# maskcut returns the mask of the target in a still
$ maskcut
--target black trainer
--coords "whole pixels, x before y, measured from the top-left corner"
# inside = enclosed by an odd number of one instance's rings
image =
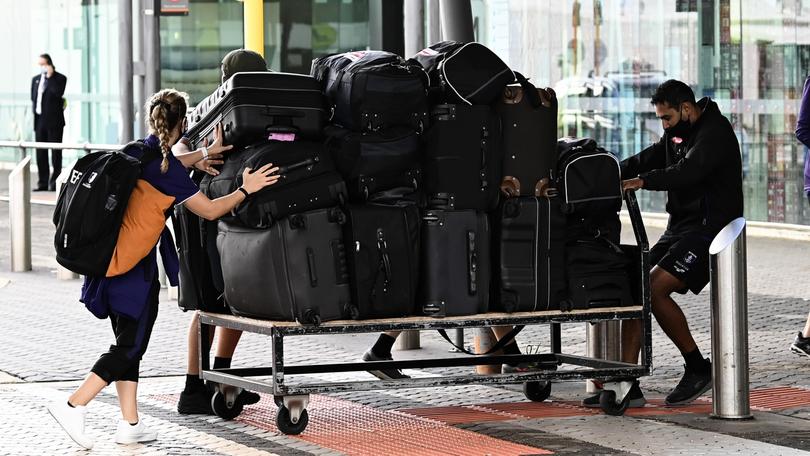
[[[259,402],[261,398],[259,394],[257,393],[246,390],[243,389],[238,398],[242,405],[251,405],[255,404]],[[205,382],[206,387],[210,392],[213,395],[217,388],[218,384],[217,382],[209,381]]]
[[[810,357],[810,337],[805,339],[800,331],[796,337],[790,348],[791,351],[799,355],[804,356]]]
[[[687,405],[712,388],[712,373],[710,360],[706,359],[708,367],[705,372],[697,372],[691,371],[684,366],[685,371],[679,383],[666,398],[665,403],[670,406],[677,405]]]
[[[367,371],[376,377],[383,380],[411,378],[407,375],[403,374],[401,370],[397,369],[385,369],[381,370],[373,370]],[[394,360],[390,354],[385,357],[379,356],[370,349],[363,354],[362,359],[364,361],[387,361]]]
[[[634,381],[632,386],[628,394],[630,398],[628,408],[640,408],[645,406],[647,402],[641,389],[638,381]],[[595,395],[588,397],[581,401],[581,405],[588,408],[600,408],[600,393],[595,394]]]
[[[215,415],[211,406],[211,400],[213,393],[206,388],[201,388],[190,392],[185,390],[181,393],[177,408],[178,413],[186,415],[192,414],[211,415]]]

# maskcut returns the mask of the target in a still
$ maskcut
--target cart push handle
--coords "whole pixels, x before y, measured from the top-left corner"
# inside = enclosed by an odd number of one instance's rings
[[[630,219],[638,247],[643,251],[649,251],[649,243],[645,227],[642,220],[641,213],[634,190],[629,190],[624,192],[624,197]]]

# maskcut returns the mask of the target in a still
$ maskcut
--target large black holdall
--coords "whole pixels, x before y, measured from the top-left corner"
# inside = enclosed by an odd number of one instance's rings
[[[420,290],[422,294],[419,302],[422,314],[438,317],[471,315],[489,311],[491,270],[490,244],[491,236],[487,215],[473,210],[456,211],[428,210],[423,214],[421,283]]]
[[[424,188],[429,206],[434,208],[463,210],[468,209],[487,211],[494,209],[498,203],[502,164],[501,125],[499,118],[489,106],[472,106],[457,104],[435,106],[431,112],[431,127],[425,134],[426,145],[424,171]]]
[[[528,196],[507,199],[503,201],[498,216],[496,231],[495,253],[493,257],[496,269],[498,300],[500,309],[509,312],[543,311],[560,309],[567,297],[567,288],[565,273],[565,216],[561,212],[556,201],[552,199]]]
[[[619,161],[616,156],[602,148],[592,139],[563,138],[558,141],[559,162],[556,186],[562,200],[564,212],[589,219],[589,223],[599,225],[602,218],[614,218],[622,205],[621,171]]]
[[[216,225],[214,225],[214,234],[207,231],[211,229],[211,224],[190,211],[183,205],[176,205],[172,219],[179,260],[178,306],[184,311],[197,310],[223,313],[227,309],[222,298],[222,279],[218,252],[212,252],[207,245],[208,236],[216,240]],[[211,253],[216,253],[216,258],[211,259]]]
[[[556,174],[557,156],[557,99],[552,89],[538,89],[520,76],[521,85],[510,85],[505,88],[500,101],[495,104],[495,109],[501,119],[503,127],[503,176],[501,188],[509,196],[544,196],[551,183],[552,174]]]
[[[356,132],[335,126],[328,126],[325,131],[336,167],[346,182],[350,201],[363,202],[380,193],[394,189],[409,189],[410,193],[417,191],[421,184],[421,137],[412,129],[401,127],[375,132]]]
[[[213,143],[215,125],[222,123],[224,144],[244,146],[266,138],[272,133],[294,133],[301,137],[318,138],[328,118],[326,101],[318,82],[310,76],[290,73],[266,72],[245,72],[235,74],[195,107],[187,117],[189,125],[188,136],[193,147],[199,147],[206,138]]]
[[[418,208],[413,204],[388,205],[374,204],[350,205],[347,209],[347,222],[345,230],[353,302],[356,307],[356,318],[393,318],[414,315],[416,287],[418,283],[419,261],[420,214]]]
[[[356,51],[320,57],[312,61],[311,74],[319,80],[332,105],[333,113],[332,121],[340,126],[357,131],[374,131],[397,126],[407,126],[422,131],[428,123],[427,75],[420,66],[407,64],[400,56],[384,51]]]
[[[288,321],[296,320],[303,324],[318,324],[322,321],[351,318],[352,314],[349,281],[342,227],[346,217],[339,208],[327,208],[293,215],[280,221],[268,230],[258,230],[220,223],[217,244],[222,260],[225,288],[225,299],[234,314],[269,320]]]
[[[291,214],[342,204],[346,198],[346,189],[344,181],[334,168],[334,164],[323,143],[306,141],[270,141],[248,149],[237,173],[235,188],[241,186],[244,168],[256,170],[269,163],[281,168],[278,173],[282,176],[275,184],[252,194],[234,210],[234,218],[243,226],[255,228],[267,228],[277,220]]]
[[[453,41],[442,41],[422,50],[411,59],[419,64],[427,71],[431,84],[431,92],[440,96],[431,95],[432,102],[476,104],[487,105],[493,103],[500,95],[504,87],[515,80],[515,74],[497,55],[485,46],[475,42],[465,43]]]

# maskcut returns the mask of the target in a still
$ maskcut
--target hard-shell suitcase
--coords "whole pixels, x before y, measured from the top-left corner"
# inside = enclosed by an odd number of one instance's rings
[[[423,314],[437,317],[470,315],[487,312],[489,308],[491,270],[490,265],[490,242],[491,236],[487,214],[470,210],[458,211],[428,210],[423,214],[421,283],[420,290],[423,294],[419,302]]]
[[[269,229],[258,230],[220,223],[217,244],[222,260],[225,288],[225,299],[234,314],[262,319],[286,321],[296,320],[303,324],[318,324],[322,321],[350,318],[352,307],[342,228],[345,216],[339,208],[327,208],[293,215],[280,221]]]
[[[433,92],[439,87],[441,94],[440,102],[488,105],[495,101],[505,86],[515,80],[515,74],[495,53],[482,44],[474,42],[466,43],[451,41],[444,41],[435,44],[421,51],[411,59],[419,63],[428,72]]]
[[[429,206],[433,208],[462,210],[469,209],[488,211],[497,208],[502,165],[501,124],[499,118],[489,106],[447,105],[437,105],[431,111],[431,127],[425,134],[426,145],[424,171],[424,188]]]
[[[498,280],[498,301],[501,311],[512,312],[541,311],[559,309],[567,297],[567,285],[565,281],[565,218],[555,201],[542,197],[525,196],[504,200],[499,211],[496,238],[494,259]]]
[[[215,126],[222,123],[224,144],[243,146],[267,138],[269,134],[276,132],[295,133],[301,137],[318,138],[328,118],[326,100],[317,81],[310,76],[290,73],[268,72],[246,72],[235,74],[195,107],[187,117],[189,125],[188,136],[193,147],[199,147],[207,137],[213,143]]]
[[[552,89],[538,89],[523,79],[520,85],[509,85],[504,90],[501,99],[494,107],[501,119],[503,127],[503,176],[501,187],[507,196],[545,196],[557,164],[557,99]],[[527,96],[532,92],[537,93],[535,97]]]
[[[352,290],[352,300],[356,308],[356,318],[393,318],[413,315],[415,310],[415,295],[418,282],[419,260],[420,214],[418,208],[412,204],[388,205],[374,204],[350,205],[347,209],[347,223],[345,227],[345,240],[348,247],[348,260]]]
[[[247,227],[258,228],[267,228],[277,220],[291,214],[342,204],[346,198],[346,189],[344,181],[334,168],[334,164],[324,145],[320,142],[298,141],[291,142],[281,141],[269,141],[254,148],[244,160],[236,176],[236,187],[241,186],[243,170],[249,168],[256,170],[269,163],[281,168],[277,173],[282,176],[277,183],[252,194],[234,210],[236,221]]]
[[[325,130],[331,152],[337,168],[347,183],[350,202],[364,202],[376,194],[398,188],[409,188],[415,191],[421,187],[421,138],[414,130],[402,127],[376,132],[355,132],[335,126],[329,126]]]
[[[428,124],[427,75],[420,66],[407,64],[397,55],[382,51],[357,51],[323,57],[314,60],[311,71],[314,76],[325,82],[325,91],[330,100],[334,112],[332,122],[343,127],[357,131],[375,131],[398,126],[406,126],[422,131]]]

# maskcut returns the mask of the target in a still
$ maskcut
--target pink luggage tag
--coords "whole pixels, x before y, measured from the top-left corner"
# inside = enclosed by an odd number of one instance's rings
[[[287,142],[291,142],[295,141],[296,137],[296,133],[270,133],[268,137],[269,140],[273,140]]]

